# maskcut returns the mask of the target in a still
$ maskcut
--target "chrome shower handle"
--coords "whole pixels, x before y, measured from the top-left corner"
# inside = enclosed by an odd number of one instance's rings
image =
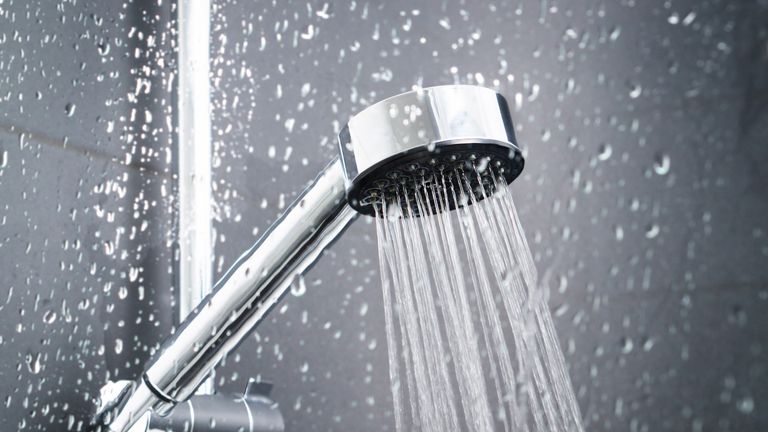
[[[326,168],[256,243],[238,259],[206,298],[197,306],[172,337],[168,339],[150,362],[143,376],[133,384],[133,391],[123,396],[116,406],[107,427],[113,432],[125,432],[149,409],[160,414],[167,414],[176,403],[186,400],[220,361],[242,341],[288,290],[296,275],[305,272],[328,246],[341,234],[357,214],[347,203],[345,174],[340,161],[337,157]]]
[[[188,398],[216,365],[243,340],[287,291],[295,275],[308,269],[325,249],[339,236],[357,214],[351,205],[364,214],[373,214],[371,198],[386,196],[398,187],[415,185],[424,170],[455,170],[478,161],[490,164],[503,173],[507,183],[513,181],[522,170],[524,161],[514,139],[514,130],[506,100],[495,91],[477,86],[451,85],[425,88],[401,94],[375,104],[353,117],[340,133],[340,158],[335,159],[271,227],[254,246],[243,255],[165,344],[150,363],[144,374],[116,404],[111,421],[104,422],[112,432],[126,432],[135,421],[149,409],[161,414],[166,413],[177,403]]]

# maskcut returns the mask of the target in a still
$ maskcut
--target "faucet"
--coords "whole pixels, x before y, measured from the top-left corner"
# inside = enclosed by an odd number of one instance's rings
[[[142,376],[112,392],[104,392],[94,423],[105,432],[134,432],[134,426],[150,412],[161,416],[169,414],[177,404],[186,401],[225,356],[232,351],[284,296],[296,276],[309,270],[318,258],[359,214],[374,216],[376,204],[394,197],[398,186],[419,185],[426,173],[450,173],[474,166],[492,166],[509,184],[520,174],[525,163],[516,141],[508,105],[503,96],[493,90],[470,85],[448,85],[417,89],[375,103],[351,118],[339,135],[339,154],[254,245],[243,254],[216,284],[212,292],[199,303],[173,335],[169,337],[145,367]],[[483,179],[477,178],[473,187],[483,187]],[[449,207],[458,207],[469,203],[453,202]]]

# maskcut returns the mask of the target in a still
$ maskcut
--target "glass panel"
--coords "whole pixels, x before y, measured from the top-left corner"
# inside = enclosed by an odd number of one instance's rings
[[[337,153],[336,135],[351,116],[377,101],[414,88],[457,83],[491,87],[507,97],[527,168],[511,188],[548,300],[587,430],[749,431],[768,427],[768,332],[768,217],[768,149],[768,4],[764,1],[568,2],[311,1],[291,2],[215,0],[211,11],[214,279],[220,277]],[[175,177],[177,111],[176,2],[0,0],[0,357],[0,430],[84,430],[100,387],[108,380],[139,378],[149,357],[177,322],[176,262],[178,223]],[[250,378],[269,382],[289,430],[395,430],[375,225],[370,217],[360,217],[305,276],[296,278],[290,294],[226,361],[216,374],[215,387],[222,393],[239,394]]]
[[[0,412],[0,430],[83,430],[100,387],[109,379],[136,377],[158,341],[169,332],[173,320],[171,295],[174,228],[171,153],[172,101],[169,85],[173,69],[170,5],[129,2],[32,2],[11,0],[0,3],[0,146],[0,331],[0,392],[3,402]]]
[[[525,172],[511,187],[541,275],[549,282],[549,300],[587,430],[751,430],[768,421],[758,402],[765,399],[765,275],[766,172],[757,161],[765,157],[765,80],[766,8],[759,3],[669,2],[652,6],[639,2],[332,2],[286,3],[215,1],[212,43],[216,203],[218,212],[216,252],[219,275],[336,153],[335,135],[348,118],[374,102],[416,87],[454,83],[488,85],[507,96],[527,160]],[[273,394],[293,430],[394,430],[374,229],[369,218],[360,218],[305,278],[227,364],[217,382],[234,392],[255,374],[276,384]]]

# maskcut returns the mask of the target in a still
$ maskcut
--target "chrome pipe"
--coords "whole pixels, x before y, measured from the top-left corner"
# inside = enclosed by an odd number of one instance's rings
[[[212,191],[212,162],[209,66],[210,0],[184,0],[178,2],[178,60],[179,66],[178,95],[177,176],[179,234],[178,238],[177,291],[179,324],[205,296],[210,293],[213,282]],[[197,391],[204,394],[213,394],[213,382],[212,378]]]
[[[185,0],[178,3],[179,47],[178,123],[178,162],[179,228],[179,281],[178,285],[179,321],[183,320],[212,288],[212,218],[212,157],[209,91],[209,44],[210,0]]]
[[[219,362],[241,342],[252,329],[288,291],[296,276],[308,270],[322,253],[344,230],[357,214],[347,203],[344,171],[338,158],[333,161],[254,245],[237,260],[206,298],[195,308],[174,335],[166,341],[145,370],[144,375],[132,386],[134,390],[122,397],[113,410],[115,414],[107,424],[110,432],[128,432],[133,424],[150,408],[156,413],[163,414],[170,412],[174,405],[189,398]]]

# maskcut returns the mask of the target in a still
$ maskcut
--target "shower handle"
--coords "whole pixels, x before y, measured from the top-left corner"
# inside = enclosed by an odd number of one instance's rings
[[[239,258],[216,285],[212,293],[203,299],[172,336],[168,338],[147,366],[143,375],[115,401],[102,401],[102,405],[112,407],[98,416],[111,432],[127,432],[136,421],[150,409],[159,414],[167,414],[178,403],[188,399],[219,362],[240,343],[286,293],[297,275],[307,271],[321,254],[345,229],[357,214],[346,202],[346,176],[340,160],[336,157],[315,180],[253,246]]]
[[[342,233],[357,213],[374,214],[373,205],[383,199],[401,200],[396,189],[421,187],[424,173],[462,170],[478,164],[492,164],[504,177],[506,183],[512,182],[523,170],[524,160],[515,140],[514,129],[505,97],[493,90],[475,86],[451,85],[418,89],[389,98],[370,106],[353,117],[342,130],[339,139],[340,159],[334,160],[259,241],[234,264],[210,294],[195,309],[149,364],[142,377],[117,397],[117,409],[107,411],[109,430],[113,432],[127,432],[132,424],[149,409],[161,414],[166,413],[177,403],[188,398],[214,367],[235,348],[287,291],[295,276],[307,270],[331,242]]]

